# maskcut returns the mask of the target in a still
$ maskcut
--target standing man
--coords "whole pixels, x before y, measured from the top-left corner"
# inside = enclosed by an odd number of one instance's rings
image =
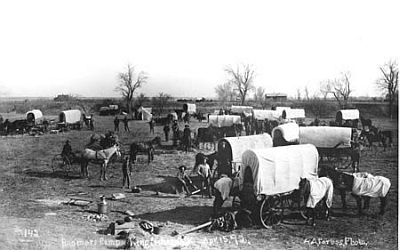
[[[123,181],[122,189],[124,189],[125,185],[126,182],[127,184],[128,189],[130,189],[130,176],[132,171],[132,167],[130,163],[129,157],[126,157],[122,165]]]
[[[116,117],[115,115],[114,124],[114,130],[115,132],[119,132],[119,122],[120,122],[117,115]]]
[[[176,120],[175,119],[173,126],[172,125],[173,137],[173,146],[177,146],[177,142],[179,135],[179,126]]]
[[[191,149],[191,131],[189,127],[189,125],[185,125],[185,128],[183,132],[183,142],[185,149],[186,153],[187,152]]]
[[[93,132],[94,128],[94,116],[92,113],[91,116],[89,123],[90,125],[90,130],[92,130]]]
[[[71,162],[71,157],[70,159],[72,152],[72,148],[70,144],[70,141],[68,140],[67,139],[63,147],[62,152],[61,154],[64,162],[72,163]]]
[[[167,143],[169,139],[169,137],[170,127],[168,122],[164,127],[163,130],[165,134],[165,139]]]
[[[125,131],[131,132],[130,131],[128,125],[128,119],[126,114],[123,121],[124,123],[124,127]]]
[[[204,192],[206,192],[207,193],[209,198],[212,198],[211,194],[212,190],[211,189],[211,171],[209,166],[206,161],[207,161],[207,158],[203,156],[202,163],[203,164],[199,164],[198,169],[198,175],[199,175],[201,179],[201,183],[202,197],[204,196]]]
[[[150,133],[154,134],[154,121],[151,117],[151,120],[149,122],[150,129]]]

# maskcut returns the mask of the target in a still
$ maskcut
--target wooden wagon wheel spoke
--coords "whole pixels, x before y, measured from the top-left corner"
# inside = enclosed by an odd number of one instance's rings
[[[278,197],[271,197],[264,199],[264,200],[261,205],[260,210],[260,220],[262,224],[265,228],[270,228],[272,225],[277,224],[281,221],[282,215],[282,210],[279,206],[281,202],[280,198]]]

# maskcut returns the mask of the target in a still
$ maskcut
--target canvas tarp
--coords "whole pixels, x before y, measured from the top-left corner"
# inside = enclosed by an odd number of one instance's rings
[[[217,127],[229,127],[235,124],[241,124],[241,117],[237,115],[210,115],[209,118],[209,124],[214,126]]]
[[[300,144],[312,144],[318,148],[335,148],[333,147],[342,148],[346,148],[350,147],[351,138],[352,134],[352,129],[347,127],[339,127],[317,126],[313,126],[311,127],[300,127],[299,140]]]
[[[285,109],[287,110],[282,111],[282,117],[285,117],[285,119],[292,119],[305,118],[305,110],[303,109]],[[286,115],[283,114],[285,113]]]
[[[176,112],[172,112],[168,115],[172,116],[172,120],[174,121],[178,120],[178,116]]]
[[[242,114],[242,113],[246,114],[250,114],[251,116],[253,109],[253,107],[249,106],[238,106],[232,105],[231,108],[231,113],[238,114]]]
[[[272,139],[270,135],[266,133],[263,134],[246,136],[234,137],[227,137],[222,139],[218,142],[218,146],[223,142],[225,142],[230,146],[232,155],[232,162],[239,163],[241,162],[243,152],[249,149],[254,149],[269,148],[273,146],[273,144]]]
[[[80,110],[64,110],[66,111],[62,111],[59,116],[59,122],[64,122],[67,124],[71,124],[76,123],[81,121],[81,119],[82,115]]]
[[[276,107],[275,109],[279,114],[281,116],[284,110],[288,110],[292,108],[288,107]]]
[[[264,119],[271,120],[278,120],[280,116],[280,113],[275,110],[260,110],[254,109],[253,111],[253,115],[254,119],[259,120],[266,120]]]
[[[339,116],[343,120],[354,120],[359,119],[359,110],[357,109],[350,109],[346,110],[342,110],[338,111],[337,117]]]
[[[362,173],[355,173],[353,174],[354,178],[354,181],[352,189],[352,193],[356,195],[362,196],[375,197],[385,197],[390,189],[391,183],[389,179],[385,177],[379,176],[374,176],[370,174],[365,172],[360,172]]]
[[[183,110],[188,113],[191,114],[197,113],[196,112],[196,104],[187,103],[183,105]]]
[[[274,128],[272,132],[272,136],[273,140],[276,136],[282,136],[285,141],[288,142],[297,142],[299,139],[299,127],[296,123],[292,122],[290,123],[282,124]]]
[[[35,110],[28,111],[26,114],[28,122],[29,121],[34,121],[32,122],[37,123],[42,120],[43,120],[43,115],[41,111],[37,109],[33,109]]]
[[[245,151],[242,156],[242,166],[240,174],[240,189],[243,189],[243,179],[246,168],[250,167],[252,171],[253,181],[253,186],[255,194],[273,195],[292,191],[299,188],[299,184],[300,178],[307,178],[312,179],[318,177],[317,173],[318,169],[318,162],[319,158],[317,149],[312,144],[307,144],[305,145],[296,145],[259,149],[253,149]]]
[[[147,108],[141,107],[138,109],[139,110],[137,111],[142,113],[142,115],[141,119],[146,121],[150,121],[152,119],[152,115],[151,112],[152,108]]]

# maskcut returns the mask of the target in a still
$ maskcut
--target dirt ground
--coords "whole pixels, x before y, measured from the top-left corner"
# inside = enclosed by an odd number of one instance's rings
[[[89,180],[79,178],[80,165],[74,164],[72,172],[68,176],[60,169],[53,172],[51,168],[52,157],[61,152],[64,140],[69,139],[74,150],[83,148],[92,133],[86,129],[58,134],[48,134],[37,136],[22,135],[0,137],[0,249],[122,249],[125,242],[103,232],[111,222],[124,218],[124,211],[129,210],[135,213],[137,248],[154,249],[312,249],[358,248],[369,249],[398,249],[398,164],[397,121],[381,120],[373,120],[380,127],[396,131],[395,147],[384,152],[382,148],[363,151],[360,170],[388,177],[392,184],[389,194],[387,210],[384,216],[378,216],[379,199],[371,199],[371,207],[365,216],[359,217],[356,213],[356,203],[350,195],[346,196],[349,206],[348,210],[342,210],[339,196],[335,193],[333,207],[333,215],[330,221],[318,220],[315,228],[306,225],[292,213],[281,223],[268,229],[258,227],[236,230],[230,233],[218,232],[209,233],[200,231],[188,235],[184,238],[169,236],[175,230],[180,232],[206,222],[211,216],[213,199],[203,198],[199,195],[187,197],[175,193],[173,182],[178,166],[185,165],[191,168],[194,164],[194,156],[196,152],[209,152],[202,149],[187,153],[171,148],[171,141],[165,142],[161,126],[156,126],[155,135],[150,135],[148,124],[141,122],[130,122],[131,132],[123,132],[123,124],[120,124],[119,137],[127,152],[129,143],[151,138],[156,135],[161,136],[163,147],[157,149],[154,162],[147,164],[147,157],[140,154],[132,176],[134,184],[143,188],[141,193],[133,193],[121,189],[122,180],[121,163],[117,162],[110,165],[107,174],[109,178],[106,182],[99,181],[99,165],[90,165],[89,169],[91,176]],[[96,222],[88,220],[87,216],[96,214],[99,198],[102,194],[109,198],[114,193],[124,193],[127,198],[117,201],[107,200],[111,211],[108,215],[108,220]],[[88,194],[79,196],[94,202],[87,207],[62,204],[72,198],[69,193],[86,192]],[[112,117],[96,117],[95,133],[103,133],[113,128]],[[161,234],[151,235],[139,229],[138,222],[145,220],[161,227]],[[193,122],[191,127],[207,126],[206,123]],[[229,207],[231,202],[226,202],[224,206]]]

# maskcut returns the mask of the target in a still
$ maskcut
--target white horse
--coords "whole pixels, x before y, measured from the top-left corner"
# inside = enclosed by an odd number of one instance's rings
[[[100,179],[101,180],[107,180],[106,175],[106,171],[107,165],[112,156],[115,154],[119,157],[121,156],[120,148],[119,145],[113,145],[112,147],[105,149],[97,151],[90,149],[86,148],[82,153],[81,160],[81,176],[84,177],[89,177],[88,170],[88,164],[89,162],[97,164],[101,164]]]

